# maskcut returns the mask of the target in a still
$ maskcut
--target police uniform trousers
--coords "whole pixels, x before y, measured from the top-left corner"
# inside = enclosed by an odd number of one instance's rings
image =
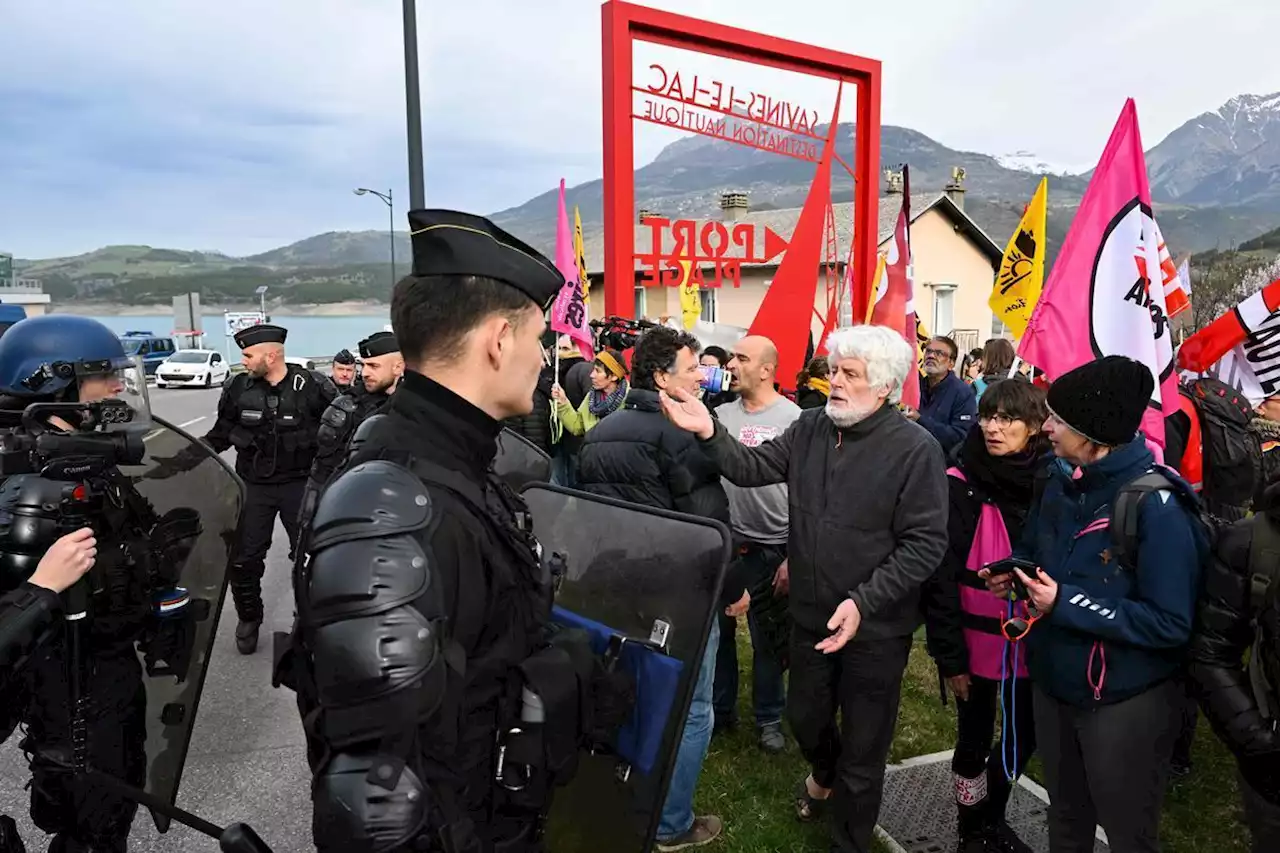
[[[138,805],[71,771],[74,737],[73,710],[68,702],[67,663],[59,646],[32,664],[31,702],[26,719],[27,736],[20,745],[30,760],[32,775],[30,812],[34,825],[58,838],[51,850],[61,850],[69,842],[99,851],[124,851]],[[145,783],[147,762],[146,745],[146,694],[138,656],[131,645],[91,655],[86,671],[84,722],[87,734],[87,762],[90,767],[141,788]]]
[[[238,549],[230,573],[231,588],[238,617],[242,622],[261,622],[263,618],[263,605],[261,591],[261,581],[265,571],[265,558],[271,545],[276,516],[280,518],[289,540],[291,559],[298,542],[300,516],[307,479],[302,478],[278,483],[249,483],[246,488],[245,505],[240,527]]]

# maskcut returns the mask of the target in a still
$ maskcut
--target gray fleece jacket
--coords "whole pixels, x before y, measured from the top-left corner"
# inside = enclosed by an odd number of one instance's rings
[[[884,639],[911,634],[919,623],[919,587],[938,567],[947,545],[948,490],[944,457],[938,442],[922,428],[904,418],[896,409],[887,404],[860,424],[839,430],[822,409],[807,410],[784,434],[753,449],[742,446],[717,422],[714,435],[702,444],[729,481],[747,488],[785,482],[789,488],[790,532],[788,546],[790,573],[790,611],[797,624],[810,632],[825,633],[827,622],[843,599],[853,598],[862,616],[859,639]]]

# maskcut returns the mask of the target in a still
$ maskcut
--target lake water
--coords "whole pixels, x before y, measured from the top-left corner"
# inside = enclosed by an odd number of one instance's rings
[[[328,358],[344,347],[356,353],[358,341],[384,328],[389,322],[389,316],[294,316],[273,314],[270,321],[289,330],[285,351],[291,356]],[[135,316],[122,315],[116,316],[94,317],[119,334],[131,331],[148,331],[160,336],[168,336],[174,333],[172,316],[165,315]],[[238,360],[238,350],[231,338],[225,336],[225,322],[222,314],[208,314],[203,317],[204,347],[230,353],[231,360]]]

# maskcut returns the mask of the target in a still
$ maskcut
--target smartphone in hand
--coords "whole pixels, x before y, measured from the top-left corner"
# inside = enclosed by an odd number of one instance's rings
[[[1012,557],[988,564],[984,568],[988,569],[992,576],[1011,573],[1016,568],[1033,577],[1038,577],[1038,566],[1031,561]]]

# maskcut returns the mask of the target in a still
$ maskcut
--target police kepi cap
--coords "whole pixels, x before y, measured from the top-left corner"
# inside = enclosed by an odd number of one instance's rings
[[[242,349],[258,344],[271,343],[284,344],[288,333],[286,328],[270,324],[257,324],[241,330],[234,335],[234,339],[237,345]]]
[[[336,364],[347,365],[355,365],[355,357],[348,349],[344,348],[337,353],[333,358],[333,362]]]
[[[410,228],[413,252],[413,275],[418,276],[479,276],[501,281],[521,291],[545,311],[565,284],[565,279],[552,262],[528,245],[482,217],[450,210],[423,209],[409,211]]]
[[[359,342],[359,350],[361,358],[368,359],[382,356],[399,351],[399,346],[393,333],[385,331],[379,331]]]

